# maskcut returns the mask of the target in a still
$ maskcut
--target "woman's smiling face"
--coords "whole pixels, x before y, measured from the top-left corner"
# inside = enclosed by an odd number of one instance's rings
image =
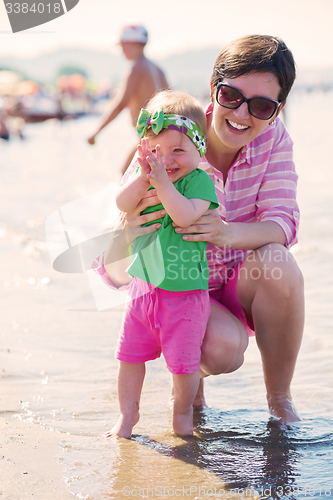
[[[213,93],[213,110],[211,126],[221,143],[222,148],[226,151],[237,153],[243,147],[257,137],[276,116],[276,114],[269,120],[262,120],[255,118],[249,113],[246,101],[238,109],[228,109],[221,106],[217,103],[214,93],[216,89],[214,86]],[[276,76],[269,72],[265,73],[254,73],[231,79],[224,77],[223,82],[241,91],[246,98],[263,97],[277,101],[280,90],[280,86]]]

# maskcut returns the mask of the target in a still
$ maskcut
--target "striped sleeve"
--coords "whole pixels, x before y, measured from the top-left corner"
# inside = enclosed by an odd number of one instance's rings
[[[104,252],[98,256],[92,264],[92,270],[96,272],[101,278],[104,283],[112,289],[120,291],[125,290],[129,288],[129,284],[123,285],[119,287],[116,287],[106,272],[104,264],[104,258],[105,250]]]
[[[257,220],[262,221],[275,221],[283,230],[286,237],[286,245],[288,249],[297,242],[297,234],[299,226],[299,209],[296,200],[297,177],[293,160],[293,144],[281,121],[278,121],[276,134],[265,173],[264,173],[258,194],[256,204],[257,208],[256,215]]]

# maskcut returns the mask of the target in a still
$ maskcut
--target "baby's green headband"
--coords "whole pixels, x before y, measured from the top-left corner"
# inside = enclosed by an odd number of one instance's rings
[[[148,129],[151,128],[154,134],[158,135],[163,128],[179,131],[187,136],[193,141],[199,152],[201,157],[206,153],[206,147],[207,139],[195,122],[188,118],[183,116],[172,114],[164,114],[163,109],[157,111],[151,115],[147,110],[141,109],[137,124],[137,131],[140,137],[141,138],[145,136]]]

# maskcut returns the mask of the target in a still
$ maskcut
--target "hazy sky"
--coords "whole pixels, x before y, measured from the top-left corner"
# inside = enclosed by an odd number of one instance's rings
[[[282,37],[293,52],[299,67],[333,66],[333,0],[149,0],[80,0],[77,6],[64,16],[41,26],[20,33],[12,34],[4,4],[0,1],[0,55],[21,54],[32,54],[45,51],[58,46],[77,45],[113,50],[121,25],[140,22],[146,26],[150,34],[150,39],[146,53],[154,59],[189,48],[216,46],[222,46],[227,42],[245,34],[256,33],[276,35]]]

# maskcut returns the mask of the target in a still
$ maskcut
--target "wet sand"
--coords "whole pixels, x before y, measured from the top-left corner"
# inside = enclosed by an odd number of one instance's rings
[[[11,419],[6,416],[19,411],[15,403],[12,410],[1,411],[1,435],[0,458],[1,476],[0,497],[7,500],[22,500],[28,498],[33,498],[37,500],[67,500],[74,498],[64,483],[62,466],[57,462],[55,457],[59,454],[59,443],[61,439],[58,433],[46,430],[29,423]],[[5,402],[5,408],[11,408],[7,405],[11,396],[2,398]]]

